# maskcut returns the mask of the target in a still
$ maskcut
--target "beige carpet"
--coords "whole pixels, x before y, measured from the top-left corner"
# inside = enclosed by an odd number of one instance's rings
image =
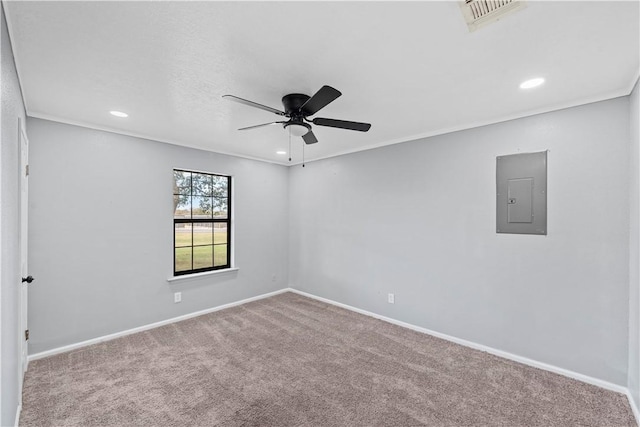
[[[631,426],[635,424],[625,396],[451,343],[293,294],[288,293],[30,363],[26,378],[21,425],[26,426],[488,426]]]

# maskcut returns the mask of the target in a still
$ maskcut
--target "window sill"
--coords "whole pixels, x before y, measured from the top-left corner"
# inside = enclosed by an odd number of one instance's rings
[[[171,277],[167,278],[167,282],[178,282],[187,280],[191,279],[195,279],[208,276],[229,273],[234,272],[239,270],[239,268],[230,268],[197,273]]]

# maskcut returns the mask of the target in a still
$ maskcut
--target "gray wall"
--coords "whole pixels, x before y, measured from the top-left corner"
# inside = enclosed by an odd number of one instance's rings
[[[621,385],[627,385],[628,338],[629,214],[629,97],[579,107],[314,162],[290,169],[290,284],[297,289],[437,331]],[[548,236],[495,234],[495,168],[497,155],[545,150],[550,148],[548,174]],[[387,304],[387,293],[395,293],[395,305]]]
[[[27,124],[31,146],[30,157],[30,210],[29,255],[30,271],[37,279],[29,293],[30,350],[31,354],[281,289],[288,285],[288,173],[285,167],[37,119],[29,118]],[[165,280],[172,275],[173,215],[173,171],[175,167],[233,175],[235,223],[235,263],[239,271],[170,284]],[[173,304],[174,291],[182,291],[182,303]]]
[[[0,4],[1,72],[0,76],[1,94],[0,174],[1,178],[0,193],[0,238],[1,242],[0,269],[0,320],[1,336],[0,343],[1,354],[0,425],[13,425],[19,401],[20,355],[19,337],[20,321],[20,252],[19,201],[19,155],[18,118],[24,122],[25,112],[7,30],[3,7]]]
[[[640,407],[640,284],[640,144],[639,123],[640,115],[638,82],[635,87],[630,97],[630,210],[630,227],[629,290],[629,354],[628,377],[628,387],[637,406]]]

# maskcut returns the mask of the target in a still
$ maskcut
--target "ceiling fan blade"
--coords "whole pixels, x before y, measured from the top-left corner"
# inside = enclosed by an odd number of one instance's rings
[[[316,125],[323,126],[338,128],[365,132],[369,130],[372,124],[366,123],[356,122],[324,118],[316,118],[311,122]]]
[[[319,90],[300,107],[300,111],[306,116],[309,116],[314,114],[336,99],[341,96],[341,92],[329,86],[325,85]]]
[[[312,131],[310,131],[301,137],[303,138],[303,139],[306,144],[313,144],[318,142],[317,138],[315,136]]]
[[[231,95],[223,95],[222,98],[229,100],[260,109],[284,116],[286,114],[281,111],[271,107],[267,106],[251,101]]]
[[[274,122],[256,125],[242,128],[238,129],[239,130],[247,130],[261,127],[277,124],[287,123],[283,121],[276,121],[278,122]]]

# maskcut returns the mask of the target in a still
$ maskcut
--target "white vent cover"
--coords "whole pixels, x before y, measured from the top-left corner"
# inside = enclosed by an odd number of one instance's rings
[[[526,7],[525,0],[461,0],[460,6],[470,31],[474,31],[483,26],[496,21],[502,18],[506,15]]]

